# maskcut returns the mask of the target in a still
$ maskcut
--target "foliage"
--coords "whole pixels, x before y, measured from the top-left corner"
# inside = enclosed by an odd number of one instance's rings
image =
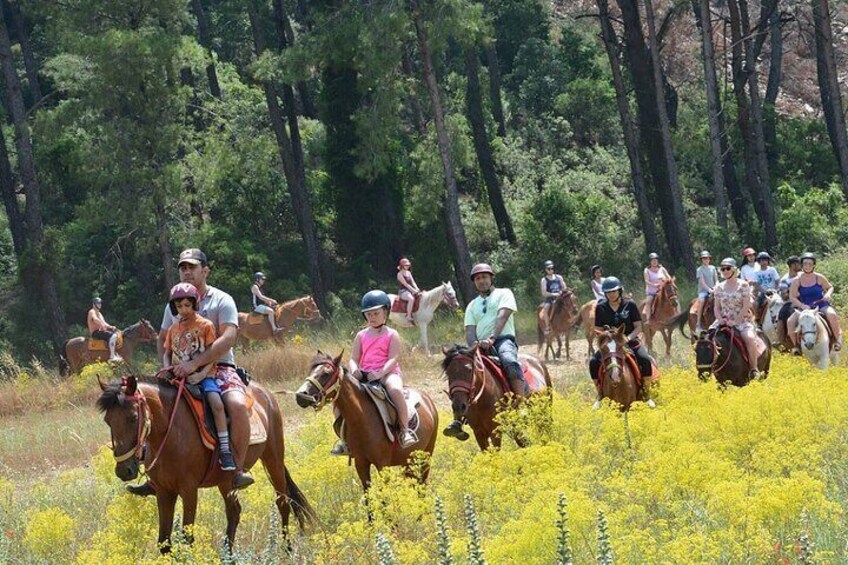
[[[834,252],[841,241],[846,241],[848,234],[846,227],[848,212],[843,205],[843,196],[839,187],[834,184],[822,189],[814,188],[800,194],[790,185],[784,184],[778,188],[777,198],[781,208],[777,223],[780,240],[786,248],[786,254],[798,254],[809,249],[821,253]]]

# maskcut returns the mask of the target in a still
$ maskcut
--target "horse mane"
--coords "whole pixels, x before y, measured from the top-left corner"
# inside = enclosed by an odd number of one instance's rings
[[[119,381],[107,383],[100,396],[96,402],[96,406],[100,412],[105,412],[114,408],[125,408],[127,404],[126,395],[122,389],[123,383]],[[164,385],[169,386],[167,381],[155,377],[145,376],[136,376],[137,384],[150,384],[160,388]]]
[[[573,293],[567,295],[565,291],[557,297],[552,306],[551,318],[552,318],[561,312],[565,307],[565,300],[567,296],[571,296],[573,300]]]
[[[457,356],[462,355],[470,356],[473,355],[473,350],[460,344],[455,343],[448,349],[444,351],[445,357],[442,362],[442,366],[443,372],[446,371],[449,366]]]
[[[130,333],[137,329],[142,325],[142,321],[139,321],[129,326],[120,331],[125,334]]]

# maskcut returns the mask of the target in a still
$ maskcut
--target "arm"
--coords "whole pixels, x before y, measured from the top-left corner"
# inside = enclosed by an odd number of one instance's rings
[[[834,288],[827,278],[822,275],[818,275],[820,283],[825,291],[823,296],[822,301],[829,301],[832,296],[834,292]]]
[[[251,290],[252,294],[256,296],[260,301],[272,307],[274,306],[275,302],[274,300],[265,296],[261,291],[261,290],[257,284],[251,285]]]
[[[567,290],[569,288],[561,275],[557,275],[558,278],[561,284],[563,291]]]
[[[379,378],[382,378],[391,373],[393,369],[397,366],[398,359],[401,353],[401,348],[400,339],[397,333],[392,334],[389,350],[389,357],[383,367],[378,373]]]
[[[414,279],[414,278],[410,271],[410,276],[409,276],[411,288],[414,294],[418,294],[422,292],[421,291]]]
[[[798,308],[805,311],[808,307],[800,301],[799,296],[800,277],[797,277],[792,283],[789,291],[790,295],[790,299],[793,305]]]
[[[634,322],[634,330],[628,335],[626,337],[628,341],[632,341],[636,340],[640,337],[642,330],[642,321]]]
[[[473,346],[477,343],[478,339],[476,332],[476,325],[465,325],[466,335],[466,342],[468,346]]]
[[[744,294],[742,310],[738,313],[738,317],[733,321],[734,325],[738,324],[743,320],[747,318],[751,312],[753,304],[753,292],[748,292]]]
[[[509,318],[514,312],[509,308],[499,308],[492,335],[488,337],[485,341],[492,343],[499,338],[501,333]]]
[[[162,369],[170,365],[170,360],[166,354],[166,350],[165,345],[167,333],[168,333],[166,329],[161,329],[158,335],[157,342],[157,354],[158,358],[163,360]]]
[[[197,372],[199,368],[209,364],[213,364],[230,350],[236,341],[238,333],[238,329],[237,325],[231,324],[225,324],[221,334],[209,348],[201,354],[192,360],[180,363],[175,369],[176,376],[186,376],[191,374]]]
[[[643,278],[645,283],[647,287],[651,287],[655,286],[655,285],[651,283],[649,277],[648,272],[648,268],[645,268],[643,272]]]
[[[546,298],[552,295],[551,293],[547,292],[546,280],[544,276],[540,281],[540,293],[543,298]]]
[[[351,355],[349,361],[349,369],[355,379],[361,379],[361,373],[358,364],[361,358],[361,339],[359,333],[357,333],[352,346]]]
[[[717,323],[722,323],[721,310],[720,301],[717,296],[714,299],[714,316]]]

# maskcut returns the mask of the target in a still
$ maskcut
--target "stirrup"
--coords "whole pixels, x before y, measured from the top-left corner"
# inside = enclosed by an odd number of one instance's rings
[[[406,448],[418,443],[419,440],[416,434],[411,430],[407,430],[401,434],[400,442],[401,448]]]
[[[332,449],[331,448],[330,454],[336,456],[349,456],[350,454],[349,448],[347,444],[343,441],[339,440],[336,443]]]

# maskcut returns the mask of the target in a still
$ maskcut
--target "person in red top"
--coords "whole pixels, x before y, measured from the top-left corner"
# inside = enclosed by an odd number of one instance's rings
[[[214,343],[216,339],[215,324],[197,313],[198,292],[196,287],[189,283],[180,283],[171,288],[169,306],[173,315],[178,318],[174,324],[168,328],[165,340],[165,350],[163,365],[167,367],[194,360]],[[223,471],[236,471],[236,465],[230,448],[226,414],[221,395],[221,382],[209,373],[215,364],[210,362],[185,378],[189,384],[200,384],[213,414],[219,443],[219,460]]]
[[[415,299],[421,292],[415,281],[411,272],[411,262],[408,258],[403,258],[399,261],[397,279],[400,286],[398,297],[406,302],[407,313],[406,318],[411,324],[414,320],[413,315],[413,311]]]

